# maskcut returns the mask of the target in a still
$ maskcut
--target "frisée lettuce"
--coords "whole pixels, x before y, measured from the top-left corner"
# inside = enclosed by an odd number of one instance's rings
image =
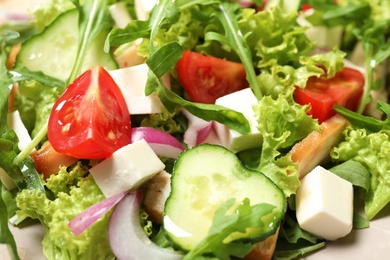
[[[79,162],[67,172],[66,167],[62,167],[58,173],[43,181],[44,186],[50,191],[46,193],[36,190],[23,190],[17,195],[16,200],[18,208],[17,214],[19,218],[28,218],[38,219],[43,225],[45,232],[42,243],[45,256],[50,259],[115,259],[108,244],[108,236],[107,231],[110,214],[106,214],[103,218],[94,223],[90,228],[77,237],[73,234],[68,226],[70,220],[87,208],[97,203],[105,198],[99,188],[94,181],[91,175],[86,176],[88,172],[88,167]]]

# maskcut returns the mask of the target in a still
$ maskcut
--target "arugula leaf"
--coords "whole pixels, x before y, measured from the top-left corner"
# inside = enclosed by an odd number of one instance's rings
[[[245,68],[247,79],[257,98],[261,99],[263,96],[260,85],[257,79],[252,60],[252,56],[251,51],[246,41],[246,39],[250,33],[243,35],[241,30],[237,21],[240,19],[240,12],[241,8],[238,4],[224,3],[226,2],[216,5],[216,10],[214,14],[219,20],[223,26],[225,31],[225,35],[215,32],[210,31],[205,33],[205,39],[211,41],[209,40],[214,40],[227,45],[234,50],[239,57],[241,61]]]
[[[81,70],[84,58],[89,47],[91,43],[96,37],[99,33],[106,29],[110,29],[112,25],[112,20],[109,12],[107,7],[106,0],[85,0],[82,5],[79,0],[71,0],[74,5],[78,8],[79,12],[79,29],[78,50],[74,66],[68,79],[66,85],[69,85],[69,83],[74,81],[82,72]]]
[[[8,226],[8,219],[7,208],[5,203],[3,200],[3,196],[2,192],[3,192],[2,182],[0,180],[0,243],[7,244],[8,248],[8,251],[10,255],[12,260],[16,260],[20,259],[18,255],[16,244],[16,243],[12,234]]]
[[[299,225],[296,219],[296,214],[295,210],[288,209],[286,213],[282,224],[280,228],[278,239],[273,257],[273,259],[294,259],[300,256],[319,250],[325,246],[324,240],[302,229]],[[295,198],[293,195],[292,199],[295,203]]]
[[[0,167],[6,171],[9,166],[9,161],[13,159],[12,155],[14,148],[14,144],[6,138],[12,133],[9,129],[7,124],[3,122],[7,122],[8,106],[8,99],[13,83],[12,78],[5,65],[6,64],[7,54],[4,50],[7,45],[8,41],[12,40],[18,37],[19,34],[14,32],[7,32],[0,36],[0,123],[1,121],[0,128]],[[12,259],[19,259],[14,238],[8,226],[8,211],[2,195],[3,189],[3,185],[0,180],[0,243],[7,244],[10,254]],[[16,170],[17,167],[11,167]],[[12,150],[9,152],[6,150]]]
[[[330,171],[340,177],[350,182],[355,186],[363,188],[366,192],[369,190],[370,186],[370,179],[371,175],[369,171],[360,163],[352,160],[348,160],[329,169],[329,171]]]
[[[184,99],[172,91],[166,88],[161,81],[160,77],[171,69],[181,56],[182,52],[182,47],[177,43],[171,42],[158,48],[154,45],[154,38],[158,31],[151,31],[149,48],[150,52],[150,56],[146,62],[151,70],[148,77],[148,81],[145,93],[146,95],[150,95],[153,91],[156,91],[160,99],[169,112],[173,113],[178,105],[185,108],[191,113],[207,121],[215,120],[216,121],[226,125],[240,133],[249,133],[250,129],[249,123],[243,114],[221,106],[207,104],[203,104],[191,102]],[[163,1],[153,9],[154,11],[150,18],[150,23],[152,28],[158,28],[166,26],[165,21],[174,21],[177,9],[169,12],[159,11],[161,9],[165,9],[172,8],[171,1]]]
[[[238,112],[219,105],[197,103],[188,101],[184,99],[172,91],[166,88],[161,81],[151,70],[148,77],[149,84],[154,85],[156,88],[157,93],[161,101],[169,112],[173,113],[177,106],[182,106],[194,115],[207,121],[211,121],[214,120],[221,123],[238,132],[244,134],[250,133],[250,126],[248,121],[243,114]]]
[[[390,23],[390,15],[388,11],[389,5],[387,1],[371,1],[367,0],[359,1],[348,1],[342,4],[338,4],[334,2],[319,0],[308,0],[309,4],[316,10],[312,16],[307,17],[307,20],[314,25],[324,25],[330,27],[340,25],[347,29],[346,34],[351,34],[354,38],[362,43],[363,49],[365,56],[366,81],[363,94],[357,111],[361,114],[371,100],[370,91],[378,89],[380,82],[375,79],[376,68],[386,60],[390,55],[390,39],[387,34]],[[352,30],[348,28],[353,28]]]
[[[321,242],[316,244],[296,249],[284,250],[276,250],[273,256],[273,259],[276,260],[297,259],[299,257],[304,255],[315,251],[325,247],[325,242]]]
[[[236,202],[234,198],[228,200],[217,208],[213,218],[213,222],[208,234],[205,238],[186,255],[183,259],[192,259],[197,256],[211,253],[219,259],[226,260],[233,256],[242,258],[253,249],[253,244],[244,240],[237,240],[229,241],[230,236],[237,232],[241,233],[245,233],[248,228],[252,228],[264,230],[264,234],[270,235],[274,233],[278,225],[276,222],[274,225],[265,226],[261,219],[264,216],[271,215],[276,206],[264,203],[250,206],[248,198],[245,198],[234,210],[230,210]],[[231,214],[227,212],[233,212]]]
[[[369,116],[361,115],[360,113],[349,110],[339,105],[334,105],[334,111],[339,114],[345,118],[354,126],[358,128],[362,128],[367,130],[368,132],[372,133],[380,131],[382,129],[386,129],[390,128],[390,104],[387,103],[380,100],[377,101],[378,108],[386,114],[387,118],[384,120],[380,120]]]
[[[21,67],[23,68],[16,68],[11,72],[17,75],[14,75],[14,81],[21,82],[19,81],[29,80],[33,80],[38,82],[42,84],[42,85],[56,87],[64,88],[66,87],[65,82],[59,79],[52,77],[49,76],[45,74],[40,71],[31,71],[27,68],[25,67]]]
[[[368,228],[370,224],[370,223],[367,219],[356,212],[354,212],[353,217],[353,229],[361,229]]]
[[[180,45],[176,42],[172,42],[163,46],[150,56],[146,61],[146,63],[149,67],[155,74],[156,76],[160,78],[161,77],[171,69],[182,56],[183,49],[181,45]],[[148,94],[150,93],[145,93]]]
[[[390,55],[390,38],[386,39],[386,34],[390,25],[390,18],[380,22],[376,22],[372,20],[367,21],[362,27],[352,30],[356,36],[362,43],[363,49],[365,54],[366,82],[362,98],[358,110],[359,113],[363,113],[366,106],[371,100],[370,91],[375,90],[379,88],[379,81],[375,79],[375,70],[377,66],[385,61]]]

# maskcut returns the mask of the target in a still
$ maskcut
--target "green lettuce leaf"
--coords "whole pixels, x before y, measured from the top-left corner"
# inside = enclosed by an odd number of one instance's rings
[[[37,30],[39,33],[54,20],[59,15],[67,10],[74,8],[74,6],[70,1],[66,0],[52,0],[52,1],[44,3],[40,3],[34,6],[34,8],[31,12],[34,18],[30,21]]]
[[[20,112],[21,118],[29,132],[31,137],[35,137],[37,133],[41,130],[48,120],[53,105],[65,88],[60,87],[53,87],[45,86],[36,81],[29,80],[27,81],[23,81],[19,83],[19,90],[15,102],[15,108]]]
[[[368,169],[371,174],[370,187],[365,197],[365,205],[364,207],[366,215],[369,220],[373,219],[390,201],[390,176],[388,173],[390,170],[389,158],[390,154],[390,130],[384,129],[374,133],[369,133],[364,129],[355,129],[349,126],[344,132],[345,140],[331,151],[331,156],[337,163],[345,161],[352,160],[360,163]]]
[[[115,259],[108,244],[108,235],[107,231],[110,214],[106,214],[89,228],[77,237],[72,233],[68,226],[70,220],[89,207],[104,199],[104,196],[94,181],[91,175],[87,175],[89,167],[82,165],[79,161],[68,173],[66,167],[62,167],[57,175],[52,175],[44,184],[50,190],[47,194],[37,190],[31,191],[27,190],[23,190],[17,195],[16,200],[19,210],[17,212],[18,217],[23,218],[29,217],[34,219],[38,219],[43,225],[45,232],[42,243],[45,256],[49,259]]]
[[[0,234],[0,243],[5,244],[8,246],[8,251],[11,257],[11,259],[15,260],[20,259],[16,248],[16,244],[13,236],[8,226],[8,210],[6,205],[3,199],[3,186],[1,180],[0,183]]]
[[[263,143],[260,161],[258,169],[265,174],[277,184],[284,192],[287,197],[294,193],[300,184],[297,167],[292,161],[289,155],[283,155],[282,152],[285,151],[298,141],[300,141],[313,131],[319,129],[318,122],[306,114],[308,107],[299,105],[293,102],[290,96],[290,101],[283,97],[279,97],[275,100],[268,96],[260,100],[258,105],[253,107],[258,121],[258,128],[263,136]]]
[[[314,45],[305,35],[306,28],[299,25],[296,21],[298,14],[296,11],[290,12],[285,12],[278,7],[273,7],[273,8],[249,15],[239,22],[240,27],[244,35],[249,33],[247,41],[253,53],[252,53],[255,63],[260,68],[267,67],[268,60],[276,60],[281,65],[285,65],[289,64],[293,61],[299,60],[300,56],[307,56],[308,52],[314,48]]]

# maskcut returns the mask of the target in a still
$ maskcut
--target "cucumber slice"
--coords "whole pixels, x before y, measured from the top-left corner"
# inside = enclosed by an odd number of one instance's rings
[[[260,172],[246,168],[234,153],[221,146],[207,144],[203,144],[187,150],[182,153],[175,163],[171,180],[171,192],[166,202],[164,212],[163,225],[166,236],[174,248],[185,251],[189,251],[205,238],[209,232],[216,209],[229,199],[234,198],[237,204],[241,202],[248,197],[251,205],[267,203],[275,206],[274,212],[260,219],[268,226],[275,222],[280,223],[284,215],[286,207],[286,202],[284,194],[270,179]],[[272,231],[265,234],[258,230],[252,230],[241,239],[248,241],[258,242],[273,234],[279,226],[277,224]]]
[[[41,71],[46,75],[66,81],[70,75],[72,69],[76,59],[78,40],[78,9],[72,9],[60,15],[43,31],[39,34],[35,35],[24,43],[16,59],[15,68],[27,67],[30,71]],[[82,71],[85,71],[97,64],[108,69],[116,69],[117,65],[111,54],[105,53],[103,49],[105,40],[109,32],[105,31],[100,34],[93,42],[88,50],[83,64]]]

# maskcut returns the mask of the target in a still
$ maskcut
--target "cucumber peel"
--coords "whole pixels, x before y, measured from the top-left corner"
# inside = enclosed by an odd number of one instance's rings
[[[203,144],[184,151],[178,158],[174,166],[171,181],[171,192],[166,202],[164,211],[163,226],[166,237],[175,249],[188,252],[198,247],[199,243],[204,244],[204,240],[209,234],[210,229],[213,230],[213,222],[219,222],[214,218],[220,211],[222,207],[226,207],[226,202],[232,203],[229,212],[236,215],[241,202],[241,205],[249,200],[251,207],[264,205],[267,209],[258,211],[253,208],[253,212],[262,212],[258,217],[259,224],[255,227],[250,226],[242,233],[236,232],[230,233],[222,240],[226,243],[241,241],[256,243],[275,233],[284,215],[286,207],[286,202],[284,194],[269,178],[260,172],[246,168],[234,153],[222,146],[207,144]],[[240,219],[245,219],[245,213],[241,213]],[[224,230],[235,230],[230,227]]]
[[[78,28],[78,19],[79,13],[77,9],[71,9],[61,14],[48,26],[40,33],[32,37],[23,43],[21,50],[18,55],[15,62],[15,68],[21,68],[25,67],[31,71],[40,71],[51,77],[66,81],[70,75],[75,62],[78,46],[79,29]],[[105,40],[109,32],[103,30],[94,40],[89,48],[83,63],[82,71],[85,71],[98,64],[107,69],[116,69],[118,66],[110,53],[105,53],[103,49]]]

